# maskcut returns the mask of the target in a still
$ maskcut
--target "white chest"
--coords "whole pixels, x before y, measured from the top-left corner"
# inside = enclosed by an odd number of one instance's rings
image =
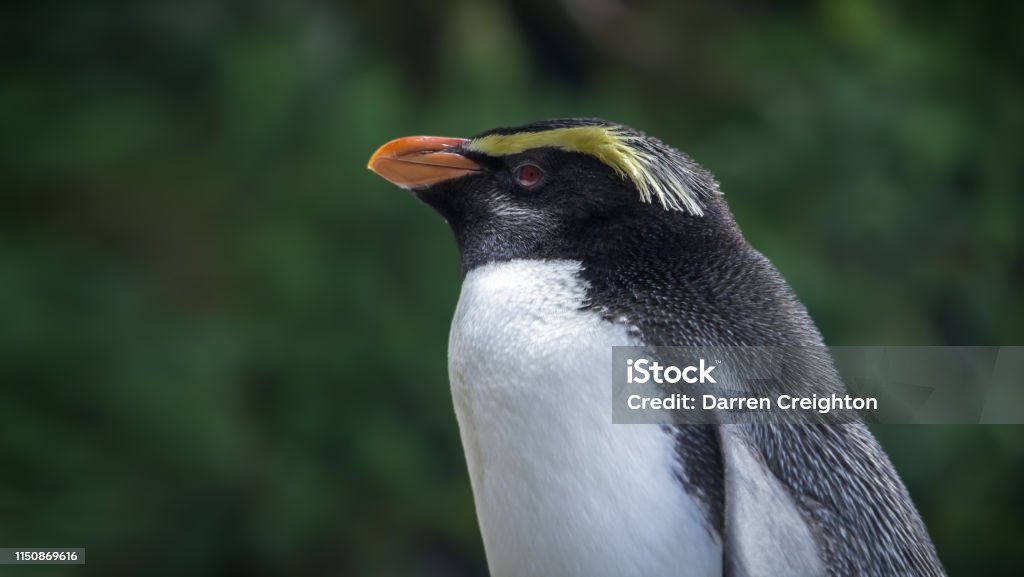
[[[449,365],[452,392],[491,573],[494,577],[541,576],[721,575],[721,545],[711,535],[699,509],[674,477],[676,467],[674,439],[656,425],[613,425],[611,421],[611,346],[637,344],[624,327],[603,321],[594,313],[579,311],[587,290],[578,277],[579,263],[568,261],[520,261],[490,264],[471,271],[465,279],[450,338]]]

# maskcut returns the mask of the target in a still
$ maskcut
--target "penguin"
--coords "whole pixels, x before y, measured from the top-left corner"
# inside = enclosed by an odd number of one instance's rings
[[[471,138],[405,137],[386,143],[372,155],[368,167],[387,181],[411,191],[446,220],[455,236],[463,278],[449,338],[450,385],[489,569],[493,577],[745,576],[939,576],[945,574],[926,528],[905,487],[880,445],[863,424],[612,424],[612,346],[795,346],[828,350],[807,311],[771,263],[745,241],[712,174],[683,153],[633,128],[599,119],[560,119],[489,130]],[[826,351],[814,373],[841,384]]]

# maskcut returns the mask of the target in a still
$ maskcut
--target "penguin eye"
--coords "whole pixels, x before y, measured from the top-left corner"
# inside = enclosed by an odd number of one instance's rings
[[[544,179],[544,171],[538,166],[531,163],[526,163],[515,168],[513,172],[513,178],[518,185],[527,188],[532,188],[538,185]]]

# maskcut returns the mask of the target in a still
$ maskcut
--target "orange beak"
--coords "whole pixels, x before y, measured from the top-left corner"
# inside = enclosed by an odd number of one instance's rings
[[[407,189],[425,187],[447,180],[460,177],[480,170],[480,166],[466,157],[448,150],[467,143],[466,139],[422,136],[412,136],[393,140],[383,145],[371,157],[367,167],[381,177],[398,186]]]

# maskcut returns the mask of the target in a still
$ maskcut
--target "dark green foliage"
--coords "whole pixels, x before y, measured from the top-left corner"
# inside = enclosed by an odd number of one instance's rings
[[[364,170],[369,153],[389,138],[418,133],[458,136],[551,116],[601,116],[641,128],[684,150],[716,173],[749,240],[781,268],[833,344],[1020,344],[1024,335],[1024,204],[1021,9],[1016,3],[911,2],[900,8],[879,0],[800,3],[769,13],[751,3],[638,2],[610,26],[551,2],[237,3],[191,0],[183,2],[39,2],[6,9],[0,28],[5,63],[0,92],[0,166],[4,172],[0,226],[0,546],[86,546],[86,567],[5,568],[4,575],[480,575],[485,565],[445,376],[447,327],[460,284],[454,244],[433,212]],[[885,427],[877,430],[920,507],[951,575],[1019,575],[1024,441],[1020,427]]]

